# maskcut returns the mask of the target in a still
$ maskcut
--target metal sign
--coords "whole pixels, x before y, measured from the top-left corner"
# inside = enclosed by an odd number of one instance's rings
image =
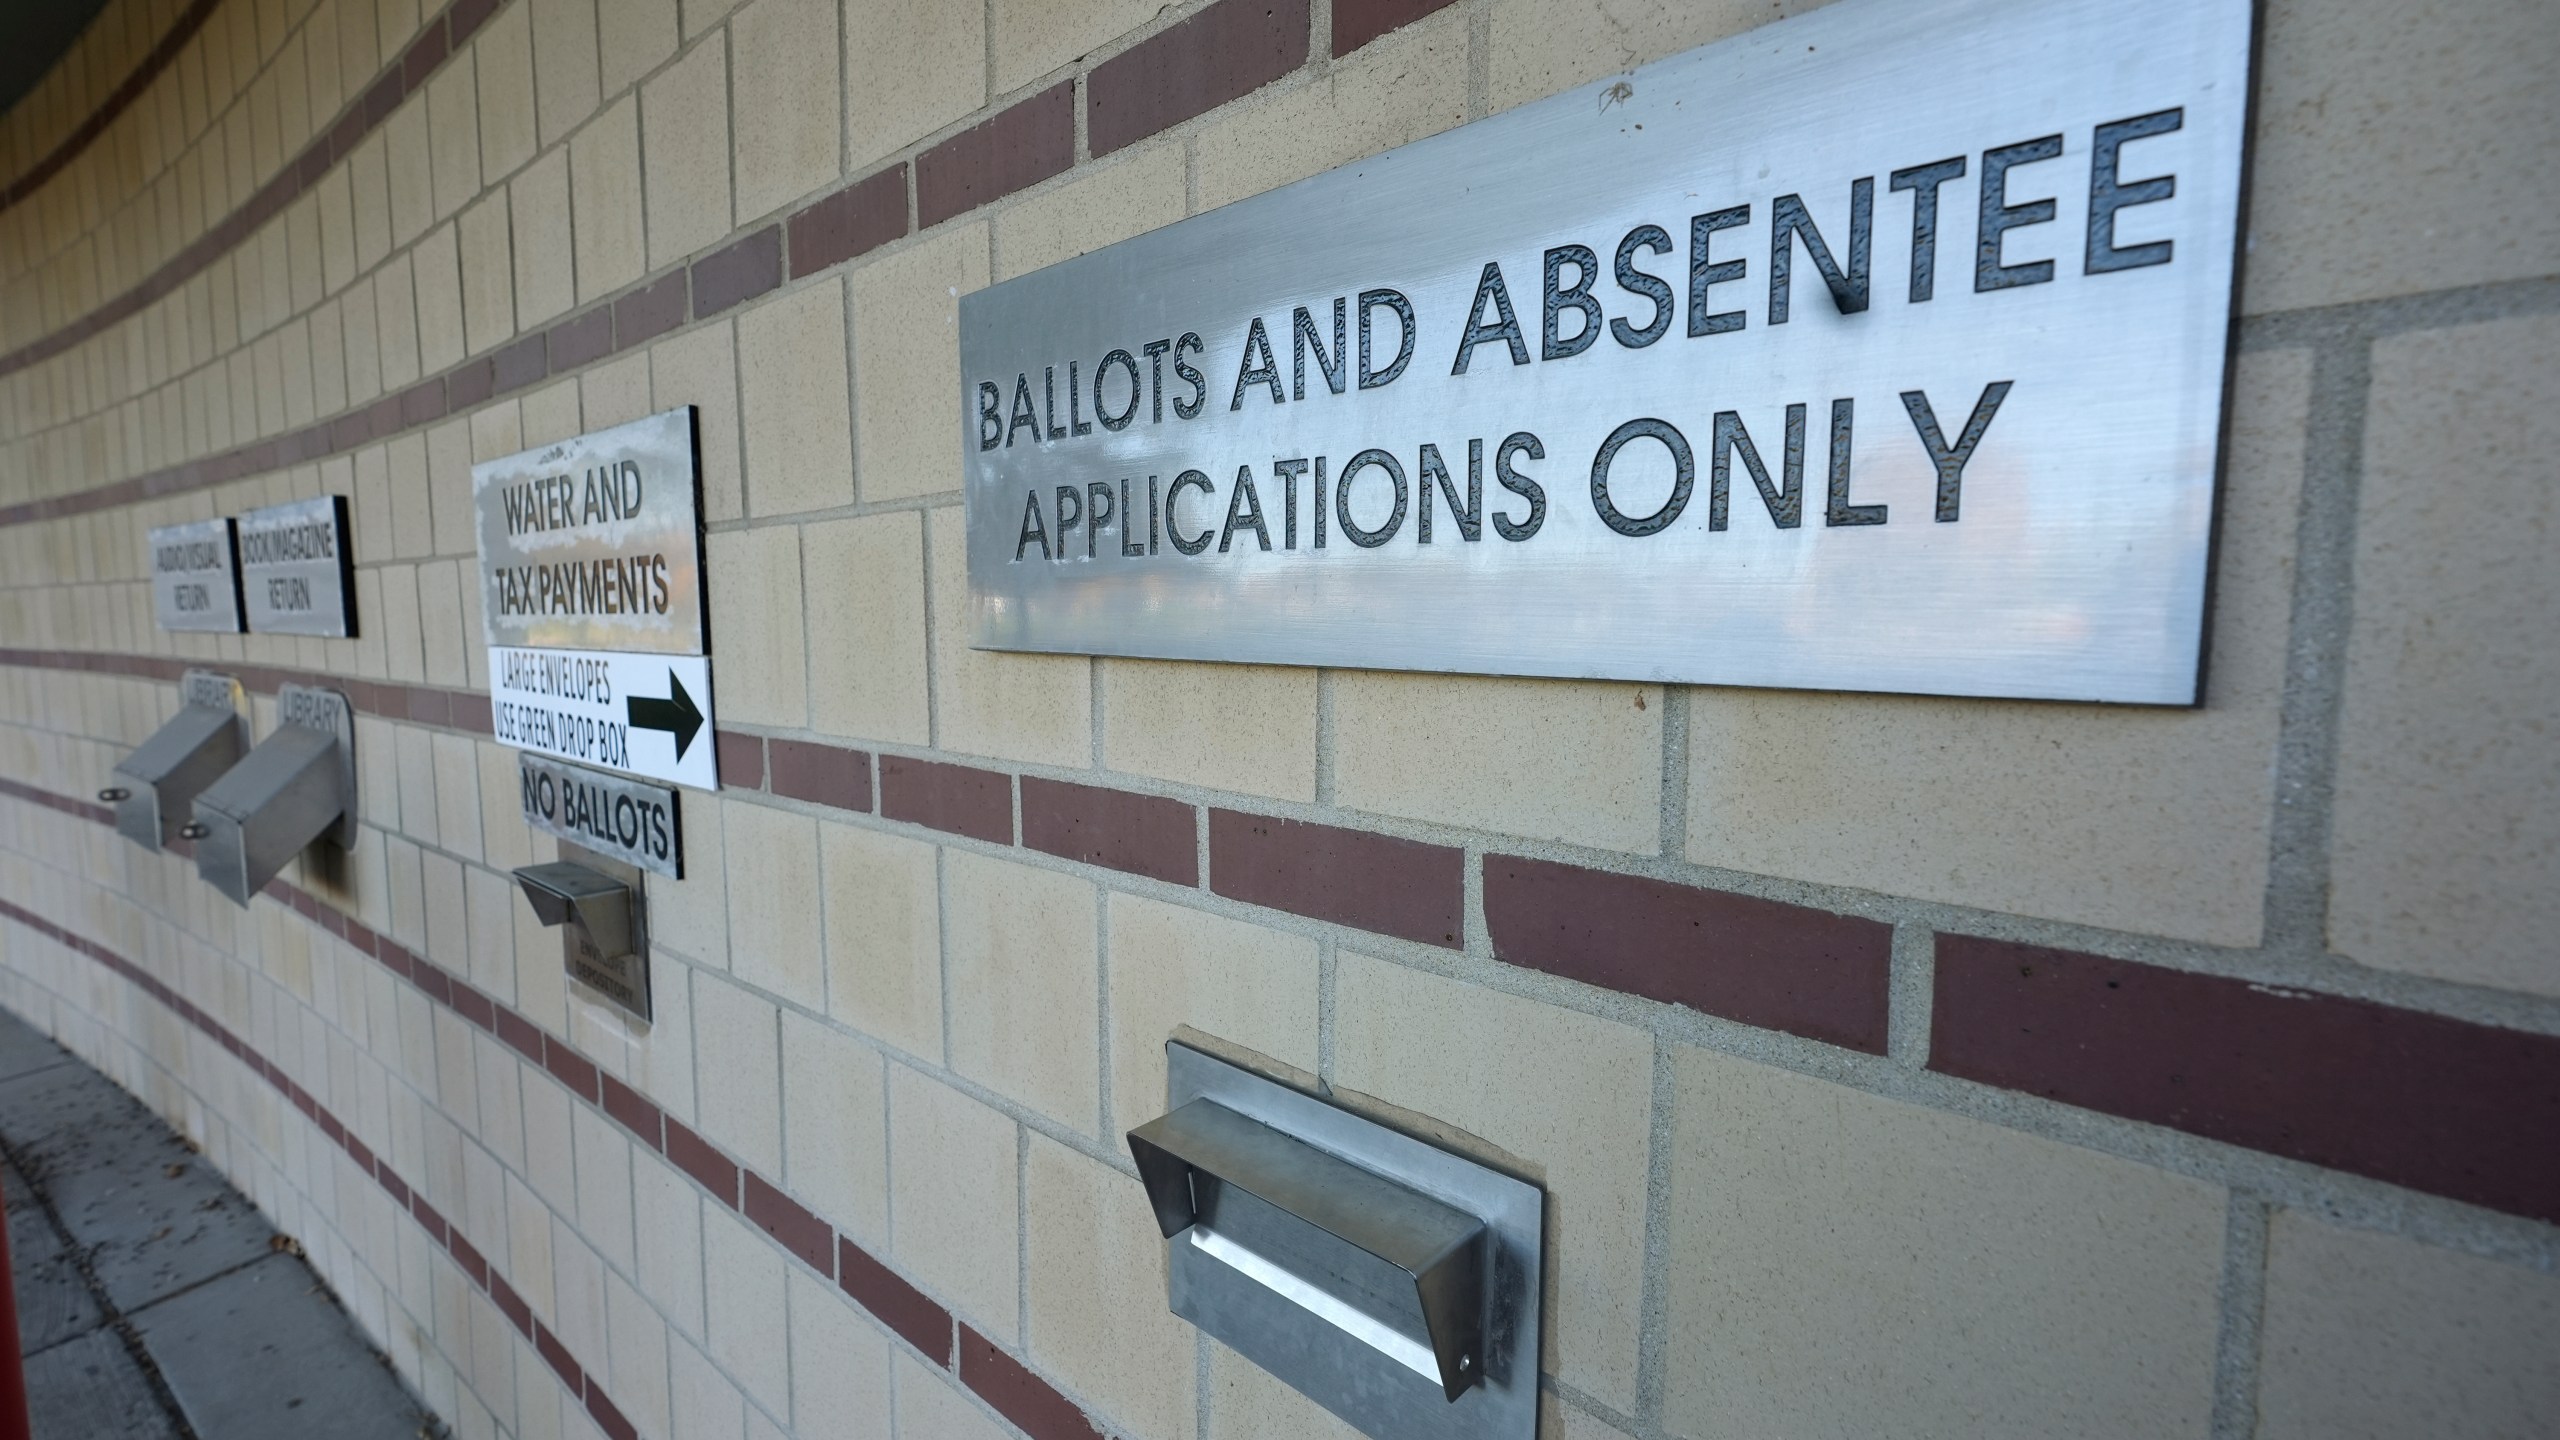
[[[236,632],[241,629],[241,606],[232,521],[214,519],[153,529],[147,532],[147,554],[156,620],[162,630]]]
[[[520,802],[524,819],[535,828],[638,867],[681,880],[683,875],[680,812],[677,795],[672,789],[555,762],[527,753],[519,759]]]
[[[689,406],[473,467],[495,737],[502,743],[595,767],[706,789],[717,789],[710,671],[704,643],[695,413]]]
[[[485,628],[488,645],[699,655],[704,649],[694,411],[687,406],[473,467]]]
[[[623,653],[493,648],[489,653],[494,737],[503,744],[589,765],[703,789],[717,789],[707,658]]]
[[[973,641],[981,647],[1255,662],[2176,704],[2197,699],[2252,41],[2249,1],[1848,0],[1196,217],[961,299],[960,355]]]
[[[234,676],[217,672],[190,669],[183,672],[178,687],[181,704],[234,712],[240,709],[245,698],[245,688]]]
[[[244,513],[235,519],[242,596],[250,632],[348,638],[355,633],[353,567],[348,542],[348,510],[344,496],[324,495]]]

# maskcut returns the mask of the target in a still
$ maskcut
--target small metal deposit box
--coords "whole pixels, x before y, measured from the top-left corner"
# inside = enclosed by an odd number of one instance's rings
[[[1170,1308],[1369,1435],[1385,1440],[1534,1440],[1537,1425],[1543,1194],[1539,1188],[1178,1043],[1169,1044],[1168,1113],[1127,1135],[1165,1243]]]

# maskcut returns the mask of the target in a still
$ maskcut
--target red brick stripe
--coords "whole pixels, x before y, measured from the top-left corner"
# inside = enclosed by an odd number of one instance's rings
[[[723,788],[756,790],[763,788],[765,772],[765,743],[762,737],[725,730],[716,730],[715,737],[717,766]]]
[[[1431,945],[1460,948],[1463,942],[1463,853],[1457,849],[1351,829],[1212,808],[1210,812],[1210,889],[1221,896]]]
[[[534,1337],[536,1350],[573,1396],[583,1401],[584,1389],[582,1369],[555,1332],[537,1322]]]
[[[1339,59],[1393,30],[1405,26],[1447,7],[1454,0],[1332,0],[1332,55]]]
[[[554,374],[579,368],[614,352],[614,314],[612,306],[600,306],[571,316],[553,325],[546,333],[548,368]]]
[[[742,1213],[811,1268],[830,1280],[835,1279],[836,1237],[830,1225],[756,1173],[745,1170]]]
[[[399,58],[386,67],[344,112],[240,206],[155,270],[142,283],[64,327],[0,358],[0,376],[60,354],[172,293],[293,203],[337,162],[344,159],[410,95],[415,94],[461,41],[450,28],[460,12],[464,37],[487,17],[483,6],[465,2],[431,18]],[[155,76],[179,49],[166,38],[145,64]],[[23,197],[17,185],[12,184],[0,207]],[[205,14],[220,0],[197,0]],[[201,26],[204,16],[191,11],[193,25]],[[140,90],[131,76],[125,85]]]
[[[632,1087],[610,1074],[602,1074],[602,1107],[608,1115],[653,1151],[664,1152],[663,1112],[657,1105]]]
[[[686,323],[724,312],[790,278],[807,276],[1069,170],[1074,165],[1075,80],[1069,78],[930,148],[914,160],[915,217],[909,218],[907,161],[883,166],[692,263],[680,263],[630,290],[392,395],[284,434],[86,490],[0,506],[0,528],[66,517],[215,486],[365,445],[540,383],[555,374],[649,342]],[[1276,80],[1305,62],[1309,45],[1309,0],[1226,0],[1108,60],[1086,76],[1089,129],[1098,155]],[[176,291],[320,182],[486,22],[499,0],[456,0],[303,153],[241,206],[131,290],[80,319],[0,359],[0,376],[64,352]]]
[[[773,224],[751,233],[694,262],[690,272],[696,318],[708,318],[777,288],[782,278],[781,248],[782,225]]]
[[[358,681],[331,675],[270,666],[233,664],[217,661],[190,661],[175,657],[36,650],[0,647],[0,665],[114,675],[122,677],[175,682],[189,668],[215,668],[236,678],[252,694],[274,694],[286,683],[340,690],[357,712],[398,721],[434,724],[482,735],[490,734],[487,694],[477,691],[451,691],[434,687]]]
[[[448,1243],[453,1257],[475,1284],[485,1290],[489,1282],[490,1270],[485,1257],[456,1231],[449,1230]]]
[[[493,1270],[490,1275],[489,1293],[494,1304],[518,1331],[529,1338],[533,1331],[534,1323],[528,1304],[503,1277]]]
[[[962,1381],[1033,1440],[1100,1440],[1101,1432],[1073,1402],[965,1323],[959,1327],[958,1371]]]
[[[2560,1040],[2353,999],[2300,992],[2066,951],[1944,933],[1938,937],[1930,1068],[1947,1073],[2541,1220],[2560,1223]]]
[[[94,959],[216,1041],[279,1092],[285,1094],[360,1171],[374,1180],[492,1301],[522,1335],[527,1337],[570,1394],[581,1401],[611,1435],[636,1440],[636,1432],[555,1332],[533,1316],[527,1303],[462,1233],[337,1119],[234,1033],[133,962],[8,901],[0,900],[1,915]]]
[[[38,190],[99,138],[140,96],[167,66],[173,63],[222,0],[193,0],[145,57],[117,88],[50,152],[0,191],[0,212],[14,206]]]
[[[1198,884],[1197,807],[1174,799],[1026,776],[1021,779],[1022,845],[1073,860],[1187,886]]]
[[[797,279],[854,258],[908,233],[907,165],[903,161],[855,182],[815,202],[791,216],[787,223],[791,277]]]
[[[544,1067],[574,1093],[593,1104],[601,1104],[599,1081],[601,1072],[594,1063],[565,1044],[546,1036],[545,1045]]]
[[[771,1233],[794,1255],[830,1279],[883,1324],[947,1370],[960,1366],[951,1314],[764,1177],[731,1161],[709,1142],[635,1093],[617,1101],[613,1076],[603,1074],[603,1113],[664,1153],[706,1189]],[[396,1197],[408,1194],[387,1167],[306,1092],[213,1019],[145,971],[97,944],[0,899],[0,912],[92,957],[168,1005],[261,1073]],[[992,1385],[1004,1398],[989,1403],[1014,1406],[1040,1423],[1035,1436],[1098,1436],[1101,1432],[1063,1393],[979,1337],[986,1352],[977,1358],[972,1386]],[[448,1225],[441,1241],[509,1318],[559,1370],[574,1395],[582,1392],[602,1425],[621,1412],[595,1409],[596,1385],[484,1256]],[[333,930],[375,957],[407,953],[298,887],[278,883],[269,892],[305,918],[339,916]],[[502,1005],[494,1007],[503,1033],[511,1021],[533,1037],[529,1058],[577,1053]],[[655,1132],[633,1128],[625,1115],[634,1101],[658,1120]],[[443,1219],[413,1196],[406,1200],[422,1224]],[[44,794],[2,778],[0,786]],[[580,1092],[593,1105],[597,1094]]]
[[[663,1117],[665,1155],[668,1159],[729,1208],[736,1209],[739,1204],[739,1166],[698,1133],[673,1117]]]
[[[953,1319],[949,1312],[846,1237],[838,1236],[838,1282],[842,1290],[935,1363],[949,1368],[953,1361]]]
[[[585,1398],[586,1408],[610,1440],[638,1440],[637,1428],[610,1401],[590,1377]]]
[[[580,365],[648,343],[692,318],[700,320],[775,286],[779,267],[779,225],[747,236],[697,264],[677,266],[612,297],[407,388],[287,433],[90,489],[0,507],[0,528],[66,517],[215,486],[361,446],[525,388]],[[905,233],[903,164],[898,167],[893,232],[889,211],[870,218],[846,258]],[[822,198],[780,225],[809,220],[823,254],[825,224],[815,217],[866,193],[883,175],[873,175]],[[814,263],[794,268],[795,277],[819,268]],[[0,359],[0,376],[13,366]]]
[[[1749,1024],[1879,1054],[1886,1050],[1891,927],[1880,922],[1746,896],[1508,855],[1487,855],[1483,865],[1485,918],[1497,959]]]
[[[1090,150],[1098,158],[1251,92],[1297,69],[1307,61],[1311,38],[1309,0],[1222,0],[1096,67],[1087,79],[1087,134]]]
[[[2376,1004],[1962,936],[1939,936],[1932,1064],[1940,1071],[2517,1213],[2560,1220],[2560,1151],[2538,1139],[2560,1131],[2560,1041]],[[1482,862],[1486,924],[1498,959],[1647,998],[1877,1054],[1884,1049],[1890,928],[1875,921],[1662,881],[1495,853]],[[1209,889],[1222,896],[1428,944],[1458,946],[1463,905],[1462,851],[1357,830],[1211,808]],[[657,1112],[535,1026],[335,909],[279,884],[275,896],[555,1073],[674,1160],[732,1207],[740,1205],[740,1168],[701,1137]],[[1193,809],[1181,801],[1023,776],[1023,847],[1189,885]],[[1012,774],[910,757],[880,757],[882,815],[1002,845],[1012,844]],[[861,752],[774,739],[775,792],[824,800],[830,765]],[[174,679],[183,662],[166,658],[0,650],[0,663]],[[99,824],[113,823],[107,808],[0,778],[0,792]],[[722,733],[724,773],[760,773],[768,741]],[[400,715],[412,687],[343,682],[360,709]],[[248,667],[243,681],[267,689],[286,673]]]
[[[650,341],[683,325],[690,310],[688,272],[679,268],[618,298],[613,302],[614,332],[618,349]],[[463,407],[459,398],[454,403],[456,410]]]
[[[531,1063],[539,1065],[543,1062],[544,1036],[540,1029],[508,1008],[501,1007],[497,1010],[495,1032],[501,1040]]]
[[[449,1242],[449,1225],[445,1218],[429,1204],[424,1195],[413,1191],[410,1196],[409,1206],[415,1219],[423,1226],[440,1248],[447,1247]]]
[[[871,755],[865,751],[826,744],[776,738],[765,741],[772,793],[849,811],[868,812],[872,807]]]
[[[1007,774],[962,765],[898,756],[880,757],[881,812],[885,817],[998,844],[1013,843],[1012,782]]]
[[[1067,79],[928,150],[916,160],[918,224],[928,227],[1060,174],[1072,167],[1074,156],[1074,81]]]

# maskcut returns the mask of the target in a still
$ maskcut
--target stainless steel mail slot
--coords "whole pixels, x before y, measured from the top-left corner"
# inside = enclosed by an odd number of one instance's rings
[[[1543,1195],[1538,1188],[1176,1043],[1168,1046],[1170,1112],[1127,1135],[1166,1247],[1170,1308],[1368,1434],[1387,1440],[1533,1440],[1536,1426]]]
[[[610,857],[590,854],[593,864],[571,859],[519,867],[512,874],[543,926],[563,928],[566,973],[646,1023],[654,1015],[638,869]]]
[[[632,947],[632,890],[628,884],[586,866],[566,861],[519,867],[512,873],[544,926],[551,927],[575,921],[601,956],[611,958],[628,954]]]
[[[243,907],[298,853],[325,835],[344,847],[354,840],[356,795],[352,713],[344,697],[335,691],[288,685],[280,689],[278,728],[194,801],[194,822],[180,832],[195,840],[199,875]]]
[[[158,851],[178,835],[198,794],[236,764],[246,748],[245,729],[237,708],[238,683],[229,676],[191,670],[180,680],[180,711],[114,768],[115,783],[99,792],[99,801],[115,807],[118,832],[147,850]]]

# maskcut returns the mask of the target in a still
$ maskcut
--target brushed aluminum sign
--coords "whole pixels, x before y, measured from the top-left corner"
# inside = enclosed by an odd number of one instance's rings
[[[2248,1],[1848,0],[1219,209],[962,298],[959,348],[973,641],[981,647],[1274,663],[2171,704],[2197,700],[2253,33]]]
[[[146,559],[150,574],[155,618],[160,628],[173,631],[238,632],[241,628],[241,610],[233,522],[226,517],[151,529],[146,536]]]
[[[487,645],[699,655],[704,651],[694,410],[684,407],[473,467]]]
[[[322,495],[244,513],[236,518],[241,587],[250,632],[345,638],[354,634],[352,558],[347,543],[347,505],[343,496]]]
[[[533,827],[643,869],[681,880],[683,876],[679,796],[673,789],[544,759],[532,753],[519,753],[520,804],[524,820]]]

